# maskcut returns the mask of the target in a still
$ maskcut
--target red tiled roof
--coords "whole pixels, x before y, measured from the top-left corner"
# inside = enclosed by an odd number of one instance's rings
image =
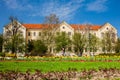
[[[28,29],[40,29],[45,28],[49,28],[56,27],[54,25],[56,24],[24,24],[22,25]],[[52,26],[51,27],[51,25],[52,25]]]
[[[22,25],[28,29],[39,29],[43,27],[43,25],[41,24],[24,24]]]
[[[82,30],[86,28],[88,28],[88,26],[89,26],[90,30],[97,30],[101,28],[101,26],[97,25],[84,25],[75,24],[71,24],[71,27],[75,29],[75,30],[79,29]]]
[[[95,25],[91,27],[91,30],[97,30],[101,28],[101,26],[97,25]]]
[[[84,25],[74,24],[70,24],[70,26],[76,30],[78,29],[82,30],[85,29],[86,26],[90,26],[90,30],[97,30],[101,28],[101,26],[97,25]],[[24,24],[22,25],[28,29],[37,29],[48,28],[50,26],[46,24]]]

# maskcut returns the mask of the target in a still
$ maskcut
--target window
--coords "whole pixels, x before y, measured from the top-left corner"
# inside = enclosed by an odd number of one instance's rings
[[[39,32],[39,36],[41,36],[41,32]]]
[[[96,36],[96,33],[93,34]]]
[[[69,37],[71,34],[71,32],[68,32]]]
[[[116,37],[115,36],[115,33],[112,33],[112,38]]]
[[[36,32],[34,32],[34,36],[36,36]]]
[[[104,37],[104,33],[101,33],[102,37]]]
[[[21,34],[23,34],[23,32],[19,30],[18,32]]]
[[[112,43],[115,43],[115,33],[112,33],[111,35],[112,39]]]
[[[28,34],[29,37],[31,35],[29,31]]]

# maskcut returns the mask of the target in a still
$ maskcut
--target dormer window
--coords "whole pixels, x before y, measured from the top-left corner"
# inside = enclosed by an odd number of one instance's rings
[[[101,33],[102,37],[104,37],[104,33]]]
[[[61,27],[64,29],[65,29],[65,26]]]

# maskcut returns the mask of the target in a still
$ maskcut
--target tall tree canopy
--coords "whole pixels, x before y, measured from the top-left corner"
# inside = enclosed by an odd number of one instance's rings
[[[106,53],[112,53],[110,52],[114,51],[115,45],[115,38],[114,40],[115,37],[111,35],[113,34],[111,30],[110,32],[108,32],[104,33],[102,41],[102,48],[105,54]]]
[[[89,34],[89,42],[90,52],[95,52],[98,48],[99,50],[99,38],[92,34]]]
[[[31,55],[32,55],[39,56],[37,55],[41,56],[45,55],[45,54],[47,51],[47,46],[40,40],[35,40],[37,41],[33,41],[33,49]]]
[[[116,43],[115,48],[116,53],[120,53],[120,38],[119,37]]]
[[[55,34],[57,27],[58,29],[59,23],[59,19],[55,14],[51,14],[47,16],[46,15],[45,19],[42,31],[41,30],[41,35],[39,39],[42,41],[43,41],[43,43],[47,46],[48,50],[47,49],[48,53],[50,53],[52,52],[51,48],[55,45],[53,45],[54,43],[54,39],[53,41]]]
[[[76,53],[80,56],[82,56],[84,48],[85,48],[86,40],[86,39],[85,35],[83,35],[80,33],[74,33],[72,40],[73,46],[74,44],[75,52],[78,52]]]
[[[0,52],[2,52],[3,41],[3,37],[1,33],[0,35]]]
[[[63,50],[63,53],[67,47],[68,49],[68,45],[69,46],[71,41],[70,40],[69,36],[64,32],[62,32],[58,34],[55,36],[55,42],[57,51],[59,51]]]

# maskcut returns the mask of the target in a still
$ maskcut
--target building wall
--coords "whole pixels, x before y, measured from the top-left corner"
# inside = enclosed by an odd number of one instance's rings
[[[59,28],[60,32],[64,32],[67,33],[70,38],[72,38],[72,37],[74,34],[74,30],[70,25],[65,22],[63,22],[60,26],[60,28],[59,26],[60,30]]]
[[[26,33],[27,40],[36,40],[40,38],[40,35],[38,34],[42,33],[41,29],[27,29],[27,35]],[[30,32],[30,36],[29,34]]]
[[[27,40],[25,41],[32,40],[36,40],[40,38],[41,36],[39,34],[41,33],[42,36],[42,30],[43,29],[27,29],[23,26],[19,23],[19,25],[21,25],[20,30],[21,32],[22,30],[23,37]],[[90,30],[90,33],[96,36],[100,39],[104,38],[103,37],[103,35],[102,34],[106,32],[111,32],[115,34],[115,40],[117,40],[117,31],[111,24],[107,23],[103,25],[100,29],[96,30]],[[71,27],[73,26],[71,26],[65,22],[63,22],[63,24],[62,22],[56,31],[57,32],[66,32],[70,37],[72,40],[72,35],[73,37],[75,31],[80,32],[82,34],[86,34],[84,30],[73,30],[75,29]],[[7,30],[4,26],[3,34],[4,34],[8,31]],[[11,29],[11,25],[9,25],[9,29]],[[100,51],[102,50],[98,50],[98,53],[102,52]],[[30,32],[30,36],[29,34]]]
[[[115,39],[117,39],[117,31],[113,26],[108,23],[104,25],[99,29],[97,30],[90,30],[90,33],[96,36],[101,39],[103,38],[103,35],[102,34],[107,32],[111,32],[115,34]],[[27,29],[26,34],[27,41],[28,40],[32,39],[30,40],[35,40],[39,38],[40,37],[39,34],[40,31],[42,35],[42,30],[40,29]],[[58,32],[66,32],[72,39],[72,35],[74,35],[74,31],[75,31],[70,25],[64,22],[59,26],[61,27],[57,27],[59,28],[55,31]],[[78,32],[82,34],[86,34],[84,30],[76,30],[76,32]],[[30,31],[30,36],[28,36],[28,34]],[[24,31],[23,31],[24,33],[26,32]]]

